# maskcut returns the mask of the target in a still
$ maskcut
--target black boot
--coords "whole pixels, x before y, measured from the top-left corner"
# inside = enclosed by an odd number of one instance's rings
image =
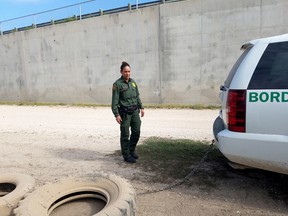
[[[136,159],[130,155],[126,157],[124,157],[124,161],[128,162],[129,163],[136,163]]]
[[[131,156],[135,159],[138,159],[139,157],[135,152],[131,152]]]

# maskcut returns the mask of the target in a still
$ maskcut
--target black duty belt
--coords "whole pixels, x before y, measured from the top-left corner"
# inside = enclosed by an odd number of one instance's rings
[[[126,114],[132,114],[139,108],[138,105],[133,105],[135,106],[127,106],[129,107],[124,106],[120,106],[120,111],[121,111]]]

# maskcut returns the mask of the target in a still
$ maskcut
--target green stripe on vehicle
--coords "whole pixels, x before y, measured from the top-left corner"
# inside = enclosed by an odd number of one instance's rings
[[[268,102],[283,103],[288,102],[288,92],[277,92],[274,91],[270,92],[249,92],[249,102],[261,102],[265,103]]]

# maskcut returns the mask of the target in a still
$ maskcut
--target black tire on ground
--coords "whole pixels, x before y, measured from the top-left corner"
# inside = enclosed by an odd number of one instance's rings
[[[14,208],[17,207],[19,201],[29,192],[33,189],[35,182],[34,178],[28,175],[21,174],[15,173],[3,173],[5,174],[0,174],[0,215],[3,216],[10,216],[12,213]]]
[[[63,206],[69,202],[85,198],[93,198],[101,200],[105,202],[105,206],[92,216],[134,216],[136,213],[136,194],[132,186],[125,180],[116,176],[111,176],[109,177],[103,177],[91,179],[68,179],[53,183],[47,184],[37,189],[23,200],[20,203],[18,208],[14,210],[15,216],[48,216],[58,207]]]

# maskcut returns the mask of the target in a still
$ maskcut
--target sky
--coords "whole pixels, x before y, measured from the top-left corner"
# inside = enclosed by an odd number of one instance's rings
[[[14,28],[18,28],[31,25],[36,22],[37,23],[41,23],[64,18],[70,17],[76,15],[82,14],[94,12],[98,12],[100,10],[106,10],[126,6],[130,3],[131,5],[154,1],[156,0],[91,0],[88,2],[86,2],[90,0],[0,0],[0,31],[10,30]],[[11,19],[38,13],[72,5],[82,3],[81,6],[77,5],[70,7],[49,12],[26,17],[20,19],[12,20]]]

